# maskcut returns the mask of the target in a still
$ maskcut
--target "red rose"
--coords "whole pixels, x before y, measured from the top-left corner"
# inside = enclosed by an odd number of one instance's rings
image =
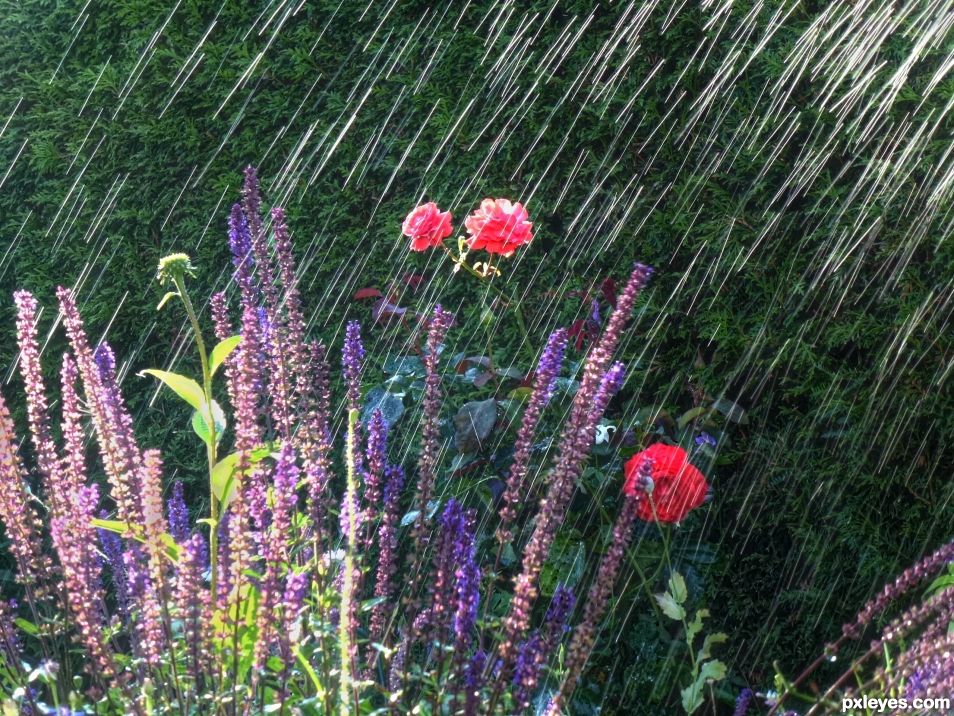
[[[465,220],[465,226],[470,236],[467,243],[471,249],[483,249],[490,253],[510,256],[518,247],[531,241],[533,237],[532,230],[532,223],[528,221],[528,213],[521,203],[512,203],[506,199],[488,199],[482,201],[480,207]]]
[[[624,494],[633,495],[643,491],[644,497],[637,502],[637,516],[642,520],[672,523],[681,522],[689,512],[702,504],[708,489],[708,485],[703,475],[696,467],[689,463],[686,451],[679,447],[656,443],[629,459],[623,468],[626,478],[623,489]],[[639,482],[639,469],[645,458],[652,459],[651,475],[653,483],[651,492],[645,492]]]
[[[439,246],[445,238],[452,233],[452,217],[450,212],[442,212],[433,201],[416,207],[405,219],[402,226],[402,233],[411,238],[411,250],[416,251],[421,251]]]

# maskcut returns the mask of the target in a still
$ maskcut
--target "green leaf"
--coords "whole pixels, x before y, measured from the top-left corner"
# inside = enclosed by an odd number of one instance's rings
[[[207,444],[211,443],[212,437],[206,417],[200,411],[194,411],[192,418],[192,427],[195,433]],[[227,426],[226,416],[217,401],[212,400],[212,414],[214,422],[216,444],[220,441],[224,433]]]
[[[129,531],[129,527],[126,522],[115,520],[108,520],[95,518],[91,520],[92,526],[119,534],[124,534]]]
[[[161,310],[167,302],[173,298],[178,297],[179,293],[175,291],[171,291],[166,293],[163,297],[158,304],[156,308],[157,311]]]
[[[669,591],[670,593],[678,604],[684,604],[688,595],[686,583],[682,575],[677,572],[673,572],[668,582]]]
[[[711,408],[721,413],[731,422],[741,424],[748,424],[748,417],[745,410],[735,402],[724,398],[720,398],[712,403]]]
[[[701,687],[698,682],[694,682],[690,686],[686,687],[681,690],[682,704],[684,710],[686,714],[693,714],[701,705],[703,700],[701,691]]]
[[[667,592],[666,593],[654,595],[656,600],[664,614],[672,620],[681,621],[685,616],[685,611],[681,605],[674,599],[672,595]]]
[[[713,660],[705,662],[702,667],[699,676],[703,681],[708,680],[718,681],[726,677],[727,671],[725,664],[719,660]]]
[[[710,412],[711,408],[700,406],[688,410],[679,417],[677,421],[677,425],[679,429],[683,429],[694,420]]]
[[[692,643],[695,638],[701,631],[703,624],[703,620],[709,616],[709,610],[705,609],[699,609],[696,613],[692,622],[688,623],[686,627],[686,642],[691,647]]]
[[[212,350],[210,355],[209,366],[210,374],[214,375],[217,370],[232,352],[241,343],[241,335],[235,335],[222,340]]]
[[[211,472],[211,485],[213,493],[222,503],[223,511],[232,499],[238,480],[235,474],[241,452],[234,452],[224,457],[216,463]],[[249,467],[256,464],[270,455],[276,447],[275,445],[267,445],[255,449],[249,455]]]
[[[201,412],[204,402],[204,392],[197,382],[192,379],[176,373],[155,369],[142,370],[139,375],[150,375],[160,380],[196,410]]]
[[[701,661],[710,658],[712,647],[718,644],[726,642],[728,638],[726,634],[721,632],[707,635],[704,640],[703,645],[698,654],[698,661]]]
[[[34,636],[39,635],[39,629],[34,623],[22,618],[17,618],[13,621],[19,628],[20,630],[29,635]]]

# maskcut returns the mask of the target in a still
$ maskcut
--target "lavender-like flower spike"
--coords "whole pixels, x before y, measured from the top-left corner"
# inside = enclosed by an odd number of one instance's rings
[[[238,487],[229,509],[228,541],[229,545],[228,557],[223,561],[228,564],[229,574],[222,579],[229,582],[235,605],[239,597],[239,590],[234,587],[242,583],[251,558],[251,539],[248,522],[252,511],[249,503],[254,496],[250,494],[249,486],[252,470],[250,459],[251,453],[261,442],[261,431],[258,421],[258,405],[260,372],[257,351],[258,323],[254,308],[246,305],[243,309],[243,340],[237,349],[236,379],[235,432],[235,448],[239,455],[235,471]],[[212,589],[214,597],[218,595],[218,584]]]
[[[383,506],[381,520],[378,531],[379,559],[377,568],[374,597],[385,599],[374,606],[370,622],[371,641],[385,642],[385,632],[389,615],[393,612],[394,606],[390,601],[394,592],[393,580],[397,567],[398,531],[400,518],[399,511],[400,495],[404,485],[405,476],[403,468],[398,465],[391,465],[386,468],[383,495]]]
[[[270,525],[264,543],[265,575],[260,586],[259,605],[257,620],[258,635],[254,653],[254,667],[256,671],[263,668],[271,646],[276,643],[280,644],[289,637],[281,627],[283,623],[281,613],[281,577],[289,562],[289,540],[292,518],[296,502],[296,489],[299,471],[295,461],[296,455],[290,443],[286,442],[282,446],[273,476],[273,500]],[[288,651],[278,648],[281,653]]]
[[[524,553],[521,574],[516,578],[510,612],[504,622],[504,637],[499,646],[501,665],[497,686],[498,691],[503,688],[509,678],[517,647],[528,628],[531,610],[537,596],[539,575],[570,500],[592,445],[595,427],[612,394],[622,377],[619,368],[608,369],[623,329],[629,320],[636,297],[650,276],[652,270],[641,264],[636,264],[600,339],[591,350],[584,367],[583,374],[567,421],[564,426],[555,463],[548,477],[548,491],[541,503],[534,530]]]
[[[144,555],[140,549],[133,548],[126,551],[123,556],[129,587],[130,605],[133,618],[135,641],[139,654],[152,667],[160,665],[166,648],[162,619],[162,608],[157,596],[156,586],[153,582],[144,564]]]
[[[380,410],[374,410],[368,425],[367,446],[367,471],[365,477],[365,500],[367,504],[368,518],[373,519],[379,507],[387,455],[387,441],[388,427]]]
[[[0,600],[0,658],[10,670],[19,671],[22,660],[22,645],[18,631],[14,624],[17,604],[14,600]]]
[[[897,577],[894,582],[886,586],[878,596],[867,603],[853,622],[843,627],[843,633],[846,637],[855,639],[859,637],[864,627],[885,610],[889,604],[897,599],[909,590],[929,577],[933,576],[940,568],[954,561],[954,542],[949,542],[930,555],[924,558]]]
[[[419,513],[413,529],[413,546],[410,559],[408,600],[416,601],[421,578],[423,553],[428,540],[430,506],[440,448],[440,428],[439,417],[442,399],[439,365],[439,352],[448,331],[453,322],[453,314],[436,305],[430,320],[426,344],[425,369],[425,381],[422,404],[421,438],[422,444],[418,462],[418,479],[414,504]]]
[[[434,576],[429,589],[431,597],[430,609],[419,616],[418,624],[422,631],[426,628],[427,633],[442,642],[446,640],[457,605],[456,591],[458,566],[462,564],[469,547],[470,535],[469,516],[459,501],[451,497],[448,501],[440,518],[440,528],[434,556]]]
[[[325,504],[331,468],[330,456],[332,448],[330,434],[330,389],[329,368],[327,360],[327,350],[324,345],[314,341],[310,346],[311,394],[309,398],[305,421],[310,439],[302,447],[302,459],[307,488],[307,509],[316,533],[321,534],[325,519]]]
[[[164,514],[161,489],[162,461],[158,450],[150,449],[144,452],[144,463],[140,477],[144,543],[150,565],[150,576],[155,588],[161,592],[165,589],[165,569],[166,565],[165,546],[162,538],[169,530]]]
[[[553,696],[547,710],[547,715],[558,716],[570,701],[578,680],[590,656],[603,617],[629,543],[636,517],[637,503],[641,495],[626,495],[613,530],[611,543],[603,557],[585,603],[582,620],[575,630],[567,654],[565,665],[565,675],[559,691]]]
[[[347,391],[347,400],[346,409],[351,410],[360,410],[360,386],[365,352],[360,333],[360,324],[356,321],[350,321],[346,327],[346,332],[342,354],[342,364],[344,379]]]
[[[604,413],[611,399],[621,388],[625,380],[625,366],[619,362],[615,362],[610,367],[602,378],[599,386],[593,400],[592,415],[591,419],[594,427],[597,424]]]
[[[564,585],[559,585],[555,590],[545,616],[544,625],[548,643],[554,646],[567,629],[568,622],[576,605],[576,598],[572,590]]]
[[[519,505],[526,496],[525,484],[532,448],[537,426],[544,408],[551,399],[556,379],[560,372],[567,343],[567,330],[559,329],[551,334],[539,361],[535,374],[533,391],[525,409],[514,448],[514,455],[509,472],[500,512],[500,522],[496,534],[498,541],[502,545],[511,541],[513,537],[510,526],[517,515]]]
[[[129,591],[122,542],[121,538],[114,532],[104,529],[98,529],[100,542],[110,568],[119,614],[124,618],[128,617],[129,611]],[[100,519],[109,519],[109,513],[102,509],[99,514]]]
[[[456,581],[457,606],[454,618],[455,646],[455,652],[463,655],[471,638],[473,629],[476,623],[479,604],[480,570],[476,559],[472,520],[471,518],[465,536],[466,541],[461,546],[460,562],[455,573]]]
[[[177,543],[185,543],[189,538],[190,532],[188,510],[185,501],[183,484],[180,479],[174,483],[172,496],[167,502],[167,509],[169,528],[169,533]]]
[[[484,674],[487,662],[487,654],[482,650],[478,650],[471,656],[464,674],[464,686],[466,690],[464,701],[464,716],[476,716],[481,702],[480,693],[484,684]]]
[[[515,663],[513,680],[514,688],[514,702],[518,713],[528,709],[539,682],[541,672],[548,659],[557,649],[567,628],[567,623],[575,605],[575,597],[572,591],[561,584],[555,591],[546,615],[542,629],[536,631],[519,647]]]
[[[115,671],[112,652],[104,633],[104,615],[102,607],[100,560],[95,550],[94,529],[90,523],[95,515],[99,494],[97,485],[82,487],[72,498],[69,509],[51,519],[50,526],[51,538],[62,568],[62,578],[66,587],[65,592],[70,615],[78,630],[80,639],[87,652],[99,679],[110,677]]]
[[[64,494],[68,496],[78,494],[79,489],[85,485],[87,481],[84,432],[79,397],[76,391],[78,375],[76,363],[68,352],[63,354],[60,373],[62,412],[61,430],[65,449],[62,480]]]
[[[17,563],[17,581],[33,590],[37,584],[49,580],[52,566],[49,558],[42,549],[40,534],[41,525],[32,505],[32,499],[25,483],[25,477],[16,447],[17,441],[9,411],[4,400],[0,394],[0,484],[4,485],[0,493],[0,517],[10,541],[10,549]]]
[[[189,670],[197,685],[201,685],[204,679],[212,675],[212,619],[210,594],[203,584],[203,573],[205,569],[205,554],[207,550],[205,541],[199,533],[183,541],[177,566],[175,600],[183,630],[183,642],[187,650]]]
[[[57,292],[64,323],[80,373],[97,440],[111,488],[111,495],[117,505],[118,519],[129,524],[141,524],[142,516],[138,498],[140,491],[138,480],[142,463],[142,455],[132,429],[132,419],[124,405],[115,378],[114,367],[106,364],[112,358],[108,348],[99,352],[100,362],[95,361],[72,292],[61,286]]]
[[[20,372],[25,384],[27,411],[30,433],[36,453],[38,467],[43,479],[44,490],[50,505],[51,513],[55,516],[62,515],[66,507],[63,503],[63,491],[61,468],[51,434],[48,406],[43,379],[37,335],[37,301],[29,292],[19,291],[14,294],[14,300],[17,307],[17,338],[20,349]]]
[[[239,288],[243,308],[247,305],[254,306],[258,301],[257,289],[254,282],[253,273],[254,259],[251,252],[251,238],[247,221],[240,204],[234,204],[229,219],[229,243],[234,267],[235,265],[234,279]]]
[[[747,716],[754,697],[752,689],[744,688],[740,693],[736,701],[735,707],[733,712],[733,716]]]
[[[294,380],[295,390],[299,400],[306,400],[311,391],[310,352],[305,340],[305,324],[296,274],[292,242],[286,222],[284,209],[276,207],[271,212],[275,249],[281,283],[284,290],[284,298],[283,303],[286,316],[286,345],[289,355],[289,368]]]

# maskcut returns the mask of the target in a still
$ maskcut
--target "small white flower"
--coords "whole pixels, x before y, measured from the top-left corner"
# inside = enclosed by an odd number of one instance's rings
[[[596,427],[595,444],[599,445],[608,443],[615,432],[617,428],[615,426],[607,424],[601,424]]]

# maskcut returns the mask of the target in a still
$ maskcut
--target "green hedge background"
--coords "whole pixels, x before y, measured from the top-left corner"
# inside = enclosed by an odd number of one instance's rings
[[[179,477],[200,459],[194,443],[178,424],[176,403],[154,397],[136,370],[169,363],[181,320],[154,309],[161,292],[152,280],[157,258],[178,249],[192,254],[205,295],[227,278],[226,217],[246,163],[259,165],[267,200],[284,202],[301,253],[304,298],[314,310],[313,331],[331,340],[346,316],[368,320],[368,305],[350,300],[355,288],[383,285],[404,271],[437,272],[436,258],[406,256],[398,223],[423,196],[453,210],[458,221],[485,195],[527,201],[538,239],[512,269],[525,288],[534,344],[580,308],[572,298],[547,303],[546,290],[583,288],[639,259],[658,268],[648,302],[628,341],[625,358],[638,363],[620,408],[626,420],[645,406],[690,407],[689,380],[742,405],[749,415],[716,473],[714,502],[697,538],[721,545],[708,571],[705,601],[730,638],[728,659],[739,679],[765,684],[775,659],[789,671],[812,657],[875,589],[918,555],[951,537],[954,451],[951,201],[954,78],[943,70],[954,36],[939,29],[942,11],[918,15],[938,3],[902,2],[885,9],[889,29],[878,38],[860,25],[875,15],[821,2],[652,3],[544,2],[216,2],[156,0],[2,1],[0,11],[0,366],[13,369],[12,292],[17,286],[34,290],[52,318],[56,284],[79,284],[84,315],[95,336],[105,330],[128,371],[126,387],[144,444],[160,446]],[[467,304],[469,287],[436,274],[447,301]],[[20,404],[18,377],[5,372],[8,403]],[[512,352],[521,338],[501,326],[500,348]]]

